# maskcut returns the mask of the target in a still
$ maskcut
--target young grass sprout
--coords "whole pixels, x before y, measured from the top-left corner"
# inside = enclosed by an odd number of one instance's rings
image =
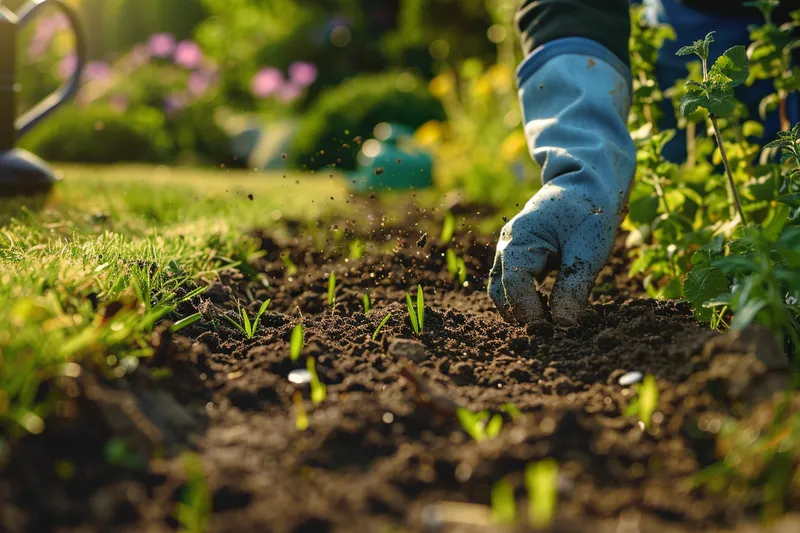
[[[369,316],[369,315],[371,308],[371,304],[370,297],[368,292],[365,292],[363,296],[363,307],[365,316]]]
[[[457,408],[456,415],[463,428],[474,440],[479,441],[488,438],[494,438],[499,434],[503,426],[503,420],[502,415],[498,414],[493,415],[488,411],[483,411],[474,413],[464,408]]]
[[[311,381],[310,385],[312,402],[316,405],[322,404],[326,397],[326,386],[319,379],[316,369],[315,361],[311,356],[307,360],[307,369],[311,376]]]
[[[174,333],[179,331],[197,322],[202,319],[202,314],[198,312],[184,318],[175,323],[170,327],[170,331]]]
[[[243,333],[248,339],[252,339],[256,332],[261,318],[266,311],[272,301],[267,299],[260,307],[252,322],[244,306],[239,305],[238,310],[242,322],[239,322],[226,315],[222,316],[237,329]]]
[[[463,258],[458,257],[454,251],[448,248],[446,252],[446,261],[449,272],[452,279],[458,280],[460,285],[463,285],[466,281],[467,272],[465,263]]]
[[[336,290],[336,277],[334,273],[331,273],[328,280],[328,285],[327,298],[328,306],[332,311],[335,306],[335,302],[336,298],[335,294]]]
[[[634,388],[637,392],[637,396],[625,410],[623,414],[627,416],[637,415],[639,419],[647,429],[649,427],[654,413],[658,405],[659,393],[656,381],[653,375],[648,374],[644,378],[643,382]]]
[[[183,533],[205,533],[208,529],[209,518],[212,512],[212,497],[206,479],[204,468],[200,459],[195,454],[187,454],[184,458],[184,466],[187,479],[185,487],[182,492],[177,511],[177,518]]]
[[[301,353],[304,342],[304,328],[301,322],[295,326],[291,334],[290,345],[290,357],[292,362],[296,362],[299,358]]]
[[[516,501],[514,497],[514,489],[510,482],[506,479],[502,479],[493,485],[491,492],[492,519],[495,524],[507,526],[513,526],[516,522],[516,516],[517,512]]]
[[[391,318],[391,313],[387,313],[387,314],[381,321],[376,328],[373,334],[372,339],[374,341],[376,340],[381,330]]]
[[[528,494],[528,519],[531,525],[537,528],[546,528],[551,524],[554,518],[557,505],[558,493],[558,464],[552,459],[545,460],[529,464],[526,468],[525,475],[525,483]]]
[[[417,302],[415,307],[410,294],[406,293],[406,300],[410,322],[413,330],[418,337],[424,332],[424,317],[425,311],[424,294],[421,284],[417,290]]]

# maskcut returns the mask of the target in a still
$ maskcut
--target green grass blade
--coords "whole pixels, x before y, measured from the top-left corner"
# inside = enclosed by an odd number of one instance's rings
[[[316,369],[315,361],[311,356],[307,360],[307,369],[311,376],[311,396],[312,402],[316,405],[322,404],[326,398],[326,387],[319,379]]]
[[[655,377],[649,374],[645,376],[639,391],[639,418],[644,423],[645,427],[649,427],[653,415],[658,405],[659,393]]]
[[[363,303],[364,313],[367,317],[369,315],[371,308],[371,303],[369,293],[365,292],[363,296]]]
[[[199,312],[184,318],[180,320],[171,326],[170,331],[174,333],[179,331],[197,322],[202,318],[202,314]]]
[[[295,362],[299,359],[303,345],[304,341],[304,328],[301,322],[293,330],[291,335],[290,346],[290,351],[291,361]]]
[[[329,277],[328,286],[328,292],[327,296],[328,302],[328,307],[333,308],[335,304],[336,277],[334,273],[331,273]]]
[[[406,298],[408,310],[409,318],[411,322],[412,328],[414,330],[415,334],[419,335],[420,331],[417,319],[417,317],[411,297],[409,294],[406,294]]]
[[[492,520],[497,524],[501,525],[510,526],[516,524],[516,504],[513,487],[505,478],[494,484],[491,491]]]
[[[247,336],[247,332],[241,324],[233,319],[226,315],[222,315],[225,320],[226,320],[238,330]]]
[[[449,274],[451,278],[455,279],[458,274],[458,261],[457,257],[455,253],[452,249],[448,248],[446,251],[446,262]]]
[[[250,339],[254,336],[254,331],[249,317],[247,311],[245,307],[240,307],[240,313],[242,317],[242,322],[247,338]]]
[[[455,228],[455,219],[453,215],[448,212],[445,216],[442,229],[441,238],[442,243],[447,244],[452,240],[454,234]]]
[[[425,309],[424,294],[422,286],[418,284],[417,299],[418,330],[419,328],[418,334],[424,333],[424,319]]]
[[[528,464],[525,473],[525,482],[529,497],[529,508],[528,513],[530,522],[534,527],[545,528],[552,523],[556,511],[558,494],[558,465],[553,459],[546,459],[539,462]]]
[[[381,321],[375,330],[373,334],[372,339],[373,341],[377,339],[377,337],[381,330],[390,319],[392,315],[389,312]]]
[[[483,414],[476,414],[464,408],[457,408],[456,413],[457,418],[465,432],[469,434],[474,440],[478,441],[482,440],[486,437],[483,425]]]
[[[497,436],[500,432],[503,426],[503,420],[502,415],[496,414],[489,421],[486,426],[485,432],[488,437],[493,438]]]
[[[261,318],[268,308],[271,303],[271,299],[267,299],[260,307],[254,321],[253,326],[253,331],[256,331]]]
[[[195,289],[190,292],[177,301],[181,303],[188,301],[199,295],[204,293],[210,287],[206,286],[202,286]]]

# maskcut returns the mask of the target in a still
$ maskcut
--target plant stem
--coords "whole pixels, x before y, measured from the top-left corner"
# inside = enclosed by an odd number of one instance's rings
[[[730,189],[735,205],[737,211],[741,219],[742,224],[746,224],[746,219],[743,211],[730,166],[724,146],[717,120],[713,115],[709,115],[714,130],[717,143],[719,147],[721,156],[726,172]]]

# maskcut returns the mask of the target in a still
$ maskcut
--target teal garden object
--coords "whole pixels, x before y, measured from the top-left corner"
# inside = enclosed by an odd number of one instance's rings
[[[413,130],[403,125],[384,123],[377,125],[374,131],[375,137],[364,142],[358,155],[358,169],[347,176],[351,190],[359,192],[390,190],[426,189],[433,185],[433,159],[431,155],[415,147],[413,143]]]

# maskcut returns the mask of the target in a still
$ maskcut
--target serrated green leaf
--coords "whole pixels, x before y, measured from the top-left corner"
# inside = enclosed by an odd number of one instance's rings
[[[696,266],[710,263],[714,260],[721,257],[722,255],[724,240],[723,235],[720,234],[704,245],[692,255],[691,261],[692,265]]]
[[[709,71],[709,80],[715,84],[725,85],[731,88],[740,85],[746,81],[749,75],[748,60],[745,46],[734,46],[726,51],[723,55],[719,57]]]
[[[712,267],[706,267],[702,268],[696,268],[690,271],[684,283],[683,291],[684,297],[690,304],[700,319],[707,320],[710,314],[708,310],[702,306],[708,301],[718,297],[729,290],[728,278],[720,269]]]

